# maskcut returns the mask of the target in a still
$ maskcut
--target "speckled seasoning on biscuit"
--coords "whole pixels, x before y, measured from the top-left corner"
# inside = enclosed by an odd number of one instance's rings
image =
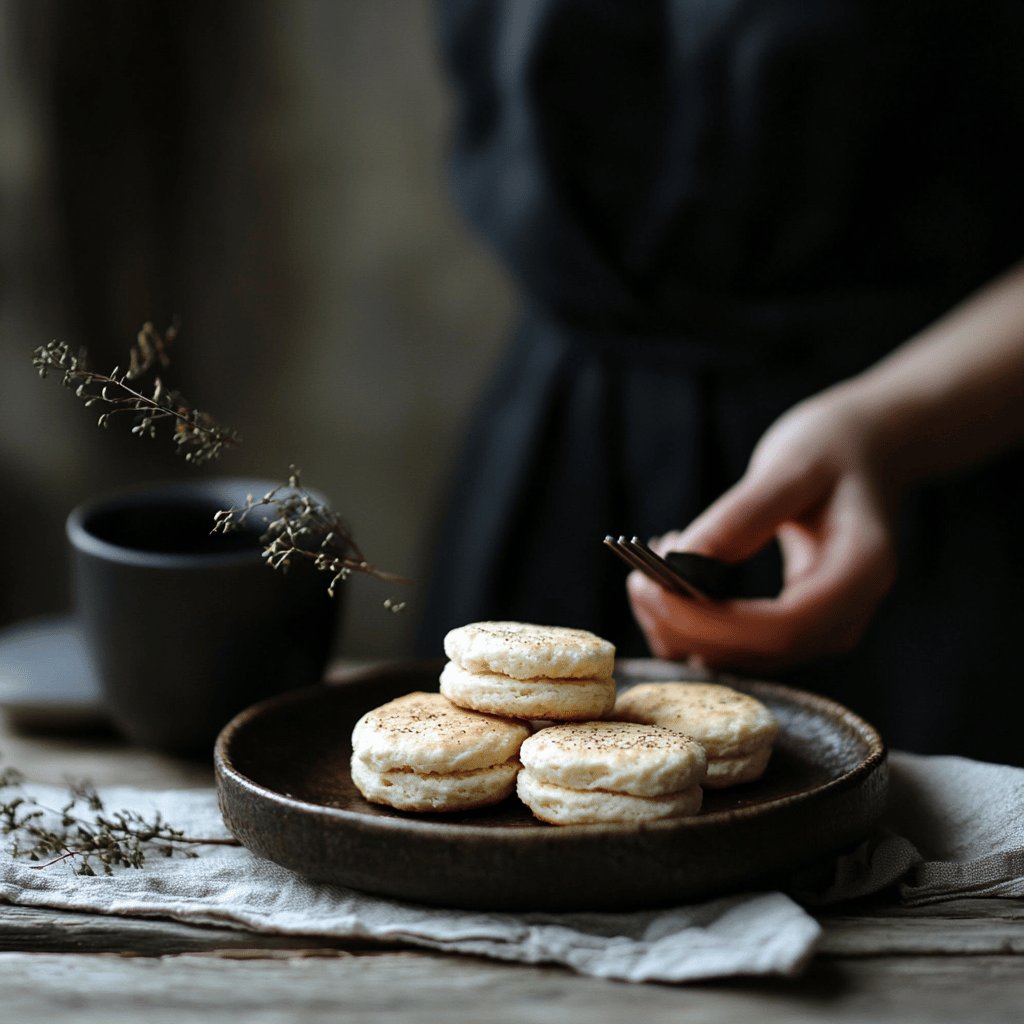
[[[441,674],[440,691],[454,702],[466,708],[527,719],[543,719],[559,721],[580,721],[603,718],[614,706],[616,689],[613,677],[615,647],[607,641],[585,630],[508,621],[488,621],[469,624],[450,631],[445,638],[445,650],[450,660]]]
[[[493,673],[471,673],[450,661],[445,666],[440,677],[440,692],[457,705],[480,711],[531,720],[544,719],[563,721],[583,721],[603,717],[615,707],[616,691],[614,679],[610,677],[595,679],[518,679]]]
[[[704,747],[708,758],[707,776],[704,785],[709,788],[720,788],[752,781],[760,777],[767,766],[778,730],[776,719],[762,702],[729,686],[699,682],[675,681],[640,683],[620,695],[611,716],[615,720],[657,725],[693,737]]]
[[[693,740],[669,729],[619,722],[592,722],[551,726],[536,733],[523,743],[520,753],[523,768],[517,781],[517,793],[539,819],[558,825],[618,822],[637,822],[694,815],[700,808],[706,761],[703,749]]]
[[[585,630],[510,621],[485,621],[465,625],[452,630],[445,636],[444,649],[448,658],[467,671],[475,673],[496,673],[518,679],[604,678],[613,675],[615,648],[611,643]]]
[[[353,729],[351,770],[353,782],[367,800],[409,811],[445,811],[466,810],[499,802],[512,794],[520,765],[517,752],[530,731],[523,723],[458,708],[439,693],[413,692],[372,710],[362,716]]]

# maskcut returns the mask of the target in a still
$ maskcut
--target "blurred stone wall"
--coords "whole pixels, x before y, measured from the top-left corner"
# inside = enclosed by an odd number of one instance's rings
[[[81,498],[116,485],[213,473],[283,479],[292,463],[345,514],[369,559],[419,577],[460,429],[513,315],[510,286],[490,255],[467,233],[448,197],[444,167],[449,102],[434,40],[434,6],[424,0],[146,0],[0,0],[0,467],[8,495],[0,515],[0,624],[69,607],[63,516]],[[32,348],[54,337],[88,347],[96,369],[122,362],[136,330],[148,318],[165,325],[175,315],[183,326],[169,378],[197,405],[240,430],[246,443],[209,470],[196,470],[172,454],[170,445],[94,428],[94,416],[53,380],[39,381],[30,363]],[[418,593],[410,590],[407,613],[395,616],[381,607],[389,588],[357,577],[347,584],[342,650],[355,657],[408,654]]]

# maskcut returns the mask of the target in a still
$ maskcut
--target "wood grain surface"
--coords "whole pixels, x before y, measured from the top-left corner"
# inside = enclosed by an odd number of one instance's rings
[[[560,968],[516,965],[359,942],[265,935],[151,919],[121,918],[0,905],[0,1020],[6,1022],[61,1019],[108,1024],[143,1020],[150,1024],[197,1019],[222,1022],[325,1021],[345,1020],[416,1024],[500,1021],[605,1024],[627,1020],[774,1024],[778,1022],[1020,1022],[1024,1003],[1024,900],[959,900],[912,910],[882,903],[849,907],[819,915],[825,931],[815,960],[799,979],[740,979],[684,986],[623,984],[582,977]],[[0,722],[0,754],[36,781],[59,782],[68,774],[100,783],[185,788],[212,785],[211,766],[136,750],[109,738],[45,738],[14,735]]]
[[[1024,972],[1017,956],[878,958],[840,962],[823,958],[815,962],[799,982],[739,980],[694,986],[634,985],[584,978],[560,969],[515,966],[427,953],[339,953],[328,956],[242,957],[192,953],[158,958],[126,958],[112,954],[74,955],[0,953],[0,980],[6,1021],[62,1019],[91,1024],[146,1021],[150,1024],[200,1019],[253,1024],[275,1021],[336,1022],[340,1020],[429,1024],[494,1021],[545,1024],[702,1021],[726,1024],[794,1022],[1015,1022],[1024,1003]]]

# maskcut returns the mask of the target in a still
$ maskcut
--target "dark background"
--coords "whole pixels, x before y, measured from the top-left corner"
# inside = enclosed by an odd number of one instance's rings
[[[73,504],[103,489],[154,479],[181,479],[212,473],[284,479],[292,462],[346,516],[369,559],[420,579],[458,433],[512,313],[510,289],[495,262],[467,232],[448,198],[444,166],[450,102],[437,58],[433,5],[422,0],[174,0],[0,0],[0,470],[7,495],[0,518],[0,625],[69,606],[63,519]],[[176,315],[182,328],[168,380],[195,404],[243,433],[245,444],[204,470],[175,457],[170,440],[142,441],[113,425],[108,432],[54,379],[39,381],[31,364],[32,349],[55,337],[88,348],[95,370],[123,364],[136,331],[147,318],[163,327]],[[408,654],[422,587],[409,590],[407,612],[392,616],[381,603],[394,590],[358,577],[347,585],[342,645],[352,657]]]

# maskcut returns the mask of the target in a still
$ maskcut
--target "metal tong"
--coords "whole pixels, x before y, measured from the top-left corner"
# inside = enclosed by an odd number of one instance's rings
[[[669,591],[701,601],[719,601],[739,596],[738,567],[720,560],[691,552],[671,552],[662,558],[637,537],[628,538],[624,536],[614,537],[608,534],[603,543],[629,566],[639,571]]]

